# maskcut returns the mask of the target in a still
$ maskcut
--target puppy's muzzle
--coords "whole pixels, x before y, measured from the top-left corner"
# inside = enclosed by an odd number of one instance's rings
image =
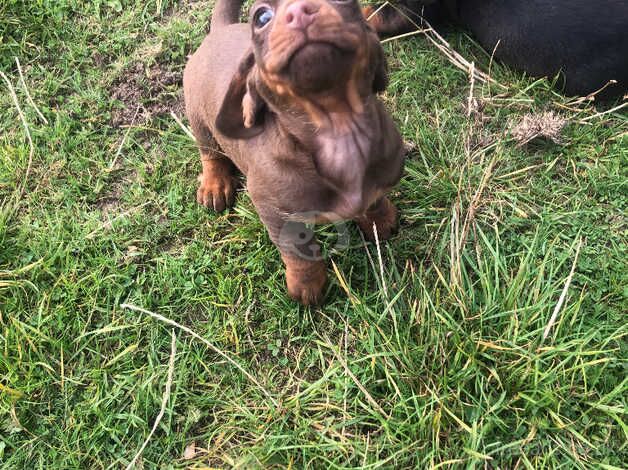
[[[360,46],[363,33],[362,28],[355,24],[345,22],[335,9],[322,0],[295,0],[280,8],[276,14],[275,23],[269,37],[269,48],[264,58],[265,68],[268,73],[280,75],[282,74],[291,75],[295,78],[302,75],[314,74],[320,76],[321,71],[314,68],[331,68],[336,70],[336,74],[346,68],[351,57]],[[297,59],[302,53],[304,57]]]

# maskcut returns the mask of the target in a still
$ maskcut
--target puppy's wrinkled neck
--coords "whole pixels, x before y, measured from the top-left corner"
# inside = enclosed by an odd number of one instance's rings
[[[330,113],[328,117],[331,123],[329,127],[320,128],[314,137],[313,160],[319,174],[335,189],[353,197],[357,204],[364,187],[366,170],[374,157],[380,134],[380,119],[373,104],[365,103],[361,112],[337,113]]]
[[[316,97],[316,99],[293,99],[281,109],[276,112],[276,121],[281,130],[292,138],[311,155],[312,161],[318,173],[327,183],[347,200],[342,204],[348,214],[365,209],[366,172],[373,159],[377,157],[377,149],[381,146],[382,130],[376,95],[372,93],[356,93],[352,96],[345,92]]]

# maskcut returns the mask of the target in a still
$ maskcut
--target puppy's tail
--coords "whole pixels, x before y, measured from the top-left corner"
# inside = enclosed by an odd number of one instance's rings
[[[238,23],[242,4],[242,0],[217,0],[213,12],[210,26],[210,30],[214,30],[231,24]]]

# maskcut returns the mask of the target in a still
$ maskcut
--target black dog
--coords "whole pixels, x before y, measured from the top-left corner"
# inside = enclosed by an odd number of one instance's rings
[[[587,95],[605,87],[602,93],[597,97],[606,99],[620,96],[628,91],[628,0],[396,0],[395,8],[387,6],[370,19],[370,23],[380,35],[393,35],[413,30],[420,21],[421,15],[432,23],[444,19],[460,25],[469,30],[490,54],[495,49],[495,57],[507,64],[536,77],[546,76],[551,78],[560,75],[564,92],[569,95]],[[364,12],[367,17],[376,9],[368,6]],[[618,83],[606,86],[612,79]]]

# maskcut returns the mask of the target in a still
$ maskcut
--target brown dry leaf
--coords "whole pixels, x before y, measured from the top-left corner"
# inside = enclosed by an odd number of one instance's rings
[[[10,413],[11,421],[9,426],[8,427],[9,434],[12,434],[18,432],[24,431],[25,429],[21,424],[17,416],[15,408],[15,404],[12,404],[10,409]]]
[[[541,138],[548,139],[558,144],[561,143],[561,137],[562,131],[567,122],[566,119],[552,111],[535,114],[527,114],[517,123],[511,124],[511,133],[513,137],[517,142],[519,146],[523,146],[535,138]]]
[[[184,451],[183,458],[185,460],[190,460],[195,458],[197,454],[196,449],[195,443],[193,440],[191,443],[187,445]]]

